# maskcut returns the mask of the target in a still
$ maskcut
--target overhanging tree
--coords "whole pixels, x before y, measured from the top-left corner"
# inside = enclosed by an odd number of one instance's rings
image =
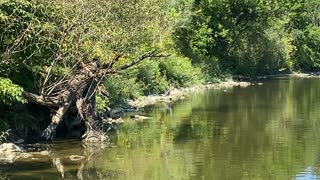
[[[102,83],[109,76],[125,70],[148,58],[163,57],[164,49],[170,49],[167,45],[171,43],[170,36],[175,22],[169,16],[171,0],[151,0],[129,1],[115,0],[66,1],[60,0],[48,2],[40,0],[27,1],[5,0],[0,3],[1,37],[3,41],[1,49],[0,76],[10,78],[16,83],[24,87],[23,95],[28,101],[48,107],[53,109],[51,123],[42,134],[46,139],[51,138],[55,129],[69,109],[77,109],[80,119],[85,120],[88,130],[95,128],[96,115],[95,110],[95,103],[96,93],[107,94]],[[32,83],[24,84],[21,80],[25,76],[30,77]],[[13,26],[13,24],[20,24],[20,26]]]

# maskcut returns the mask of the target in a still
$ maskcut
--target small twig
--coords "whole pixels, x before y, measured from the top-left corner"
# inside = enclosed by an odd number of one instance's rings
[[[51,72],[55,63],[57,59],[56,57],[52,62],[49,70],[43,83],[41,89],[41,94],[44,94],[44,88],[51,74]]]
[[[87,100],[88,95],[91,90],[92,87],[95,80],[95,78],[94,76],[91,82],[86,95],[84,99],[85,103]],[[92,96],[91,94],[89,97],[89,100]],[[92,94],[94,94],[95,90],[94,91]]]

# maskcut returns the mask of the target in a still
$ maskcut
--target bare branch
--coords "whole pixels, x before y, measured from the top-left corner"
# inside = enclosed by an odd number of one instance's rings
[[[104,69],[108,69],[112,68],[115,63],[119,60],[122,55],[120,54],[118,55],[114,58],[110,64],[107,63],[103,64],[102,68]]]
[[[51,77],[51,73],[57,59],[54,59],[51,64],[50,68],[42,85],[41,90],[41,94],[44,94],[45,84],[46,86],[47,80],[48,82],[50,75]]]
[[[55,98],[51,97],[45,98],[42,96],[37,95],[26,91],[24,91],[23,94],[24,97],[29,101],[33,103],[49,107],[53,107],[54,108],[59,107],[59,100]]]
[[[170,55],[164,55],[156,53],[158,52],[153,51],[148,53],[147,53],[140,56],[134,60],[127,64],[119,67],[116,71],[112,71],[111,73],[118,73],[116,72],[121,71],[129,68],[135,65],[148,58],[155,58],[155,57],[159,58],[163,57],[167,57]]]

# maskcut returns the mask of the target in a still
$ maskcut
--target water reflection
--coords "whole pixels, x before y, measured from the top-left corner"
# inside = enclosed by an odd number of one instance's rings
[[[320,179],[320,177],[313,173],[315,172],[312,171],[312,167],[310,167],[306,168],[303,172],[300,172],[297,176],[296,174],[295,180],[305,180],[316,179]]]
[[[104,179],[111,175],[109,173],[101,174],[105,171],[100,171],[96,168],[95,161],[105,152],[104,150],[108,147],[110,147],[110,144],[83,144],[78,141],[71,141],[67,142],[55,142],[55,144],[49,145],[41,145],[41,149],[48,149],[48,153],[41,153],[47,151],[42,151],[38,153],[33,153],[32,158],[24,159],[21,158],[15,162],[11,164],[0,165],[0,179],[82,179]]]
[[[161,104],[155,107],[146,108],[142,114],[153,118],[142,122],[130,121],[113,137],[114,147],[99,151],[97,147],[91,148],[83,148],[80,143],[68,144],[57,144],[50,149],[55,163],[51,159],[35,161],[20,161],[2,169],[13,179],[46,178],[50,177],[54,179],[64,177],[70,179],[190,179],[310,179],[319,179],[320,171],[320,126],[319,122],[320,116],[320,79],[307,79],[291,78],[267,81],[261,86],[250,86],[246,88],[236,87],[223,90],[213,90],[209,92],[197,94],[186,100],[175,102],[168,111],[167,106]],[[70,155],[83,155],[85,159],[77,161],[70,161]],[[14,167],[20,170],[13,171]],[[64,166],[59,168],[59,164]]]

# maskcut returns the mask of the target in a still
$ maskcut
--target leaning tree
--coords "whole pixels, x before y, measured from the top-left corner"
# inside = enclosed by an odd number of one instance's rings
[[[36,84],[31,88],[33,92],[27,90],[23,91],[23,96],[29,101],[52,109],[51,124],[43,131],[42,136],[47,139],[51,138],[57,126],[69,109],[76,109],[80,120],[85,120],[88,132],[95,129],[96,114],[95,110],[97,93],[107,96],[107,92],[102,83],[109,77],[133,66],[148,58],[163,57],[167,52],[163,51],[170,49],[172,30],[176,22],[170,17],[179,15],[172,8],[172,0],[144,0],[134,1],[112,0],[84,0],[68,1],[62,0],[48,1],[41,0],[23,1],[8,0],[0,4],[0,22],[2,42],[1,46],[0,77],[10,77],[14,73],[24,77],[23,72],[28,72]]]
[[[31,102],[55,109],[54,113],[53,113],[50,125],[40,134],[47,139],[51,138],[56,128],[61,121],[66,112],[74,106],[76,108],[81,120],[84,120],[87,128],[86,136],[89,133],[95,135],[94,131],[98,129],[95,125],[98,125],[95,107],[96,105],[96,93],[98,92],[108,98],[107,93],[102,83],[109,76],[113,74],[118,73],[131,67],[148,58],[160,57],[164,57],[167,55],[162,55],[156,52],[149,52],[142,55],[126,64],[116,67],[113,66],[120,59],[120,55],[115,58],[111,63],[106,63],[101,66],[97,64],[98,59],[94,59],[92,62],[86,63],[80,61],[79,63],[73,71],[71,78],[59,81],[46,87],[45,91],[46,93],[39,95],[25,91],[23,92],[23,96]]]

